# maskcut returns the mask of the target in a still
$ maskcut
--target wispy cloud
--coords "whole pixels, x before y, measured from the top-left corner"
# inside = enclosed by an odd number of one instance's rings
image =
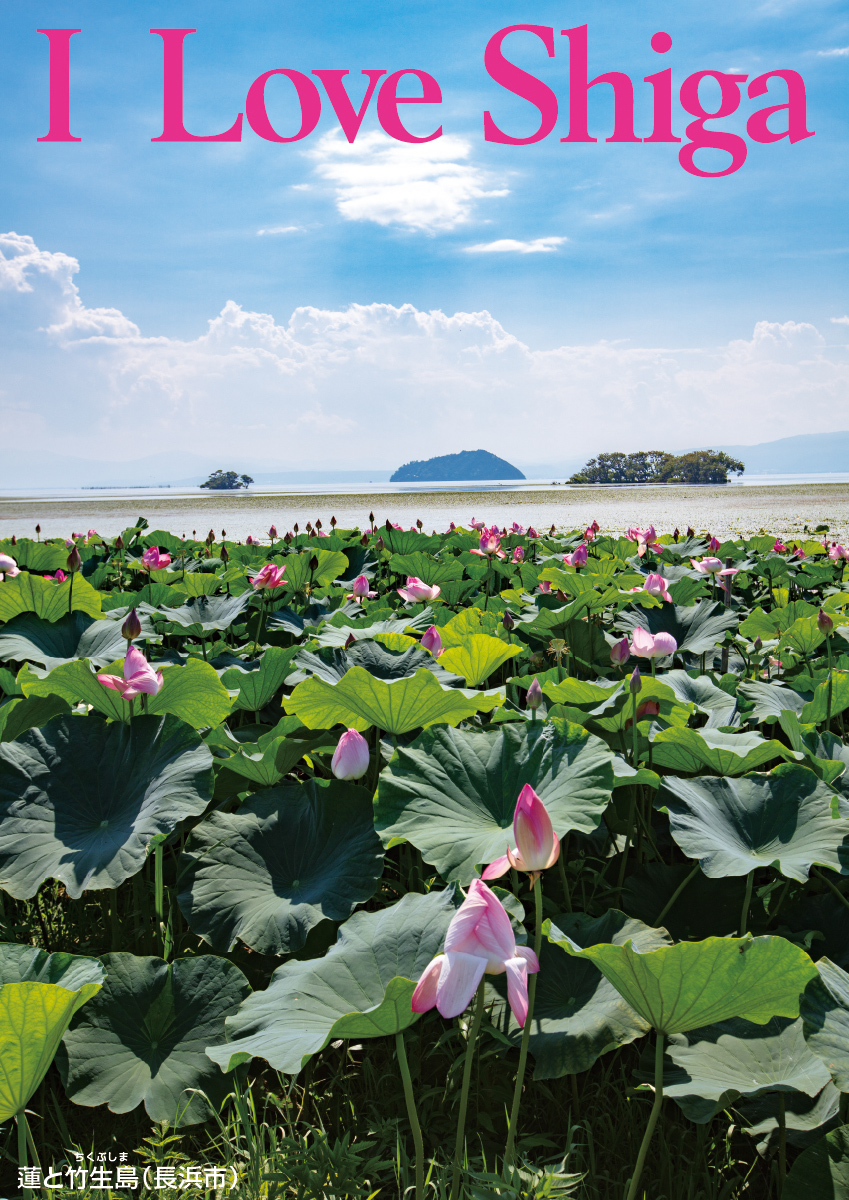
[[[836,57],[849,57],[849,46],[844,47],[840,47],[817,51],[817,55],[820,57],[825,57],[829,58]]]
[[[475,202],[483,198],[500,197],[509,194],[506,188],[493,188],[491,174],[469,161],[471,146],[465,139],[448,134],[434,142],[419,144],[398,143],[378,132],[369,133],[351,145],[334,132],[324,136],[308,156],[315,160],[315,174],[334,187],[337,210],[345,220],[364,221],[430,234],[448,231],[472,219]]]
[[[569,240],[564,236],[552,236],[525,241],[509,238],[495,240],[491,242],[473,245],[465,248],[467,253],[517,253],[524,254],[552,252]]]
[[[834,317],[830,319],[832,324],[844,325],[849,326],[849,315],[835,318]]]
[[[303,231],[303,226],[290,225],[288,226],[276,226],[257,230],[257,236],[284,235]]]

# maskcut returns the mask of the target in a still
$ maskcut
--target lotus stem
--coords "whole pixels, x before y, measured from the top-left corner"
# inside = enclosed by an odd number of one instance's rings
[[[659,926],[672,908],[683,891],[699,870],[699,864],[697,863],[677,887],[659,914],[654,923],[655,927]]]
[[[165,942],[166,938],[164,918],[164,889],[163,866],[163,845],[160,841],[156,846],[154,852],[154,890],[155,912],[158,930],[163,957],[167,958]]]
[[[483,978],[477,989],[474,1014],[468,1036],[460,1100],[450,1196],[448,1200],[458,1200],[460,1178],[463,1162],[465,1138],[465,1128],[471,1072],[475,1047],[483,1014],[485,985]]]
[[[786,1121],[785,1094],[781,1091],[778,1096],[778,1119],[779,1141],[779,1196],[782,1194],[786,1176],[787,1168],[786,1143]]]
[[[818,867],[814,866],[813,871],[826,885],[839,900],[849,909],[849,900],[823,872]]]
[[[640,1148],[627,1195],[627,1200],[637,1200],[639,1184],[651,1140],[660,1115],[663,1098],[663,1067],[664,1035],[658,1031],[656,1040],[655,1061],[654,1100],[645,1133]]]
[[[832,713],[832,690],[833,686],[832,673],[832,654],[831,643],[827,634],[826,637],[826,643],[828,658],[828,675],[827,698],[827,707],[826,730],[830,730]]]
[[[571,900],[571,894],[566,873],[564,860],[567,853],[569,836],[568,832],[561,842],[561,852],[557,859],[564,900],[564,911],[569,912],[573,911]]]
[[[395,1037],[397,1057],[402,1080],[408,1116],[415,1148],[415,1194],[416,1200],[424,1200],[424,1152],[422,1134],[415,1103],[414,1091],[410,1074],[403,1032],[397,1031]]]
[[[522,1036],[518,1069],[515,1084],[504,1158],[504,1170],[508,1170],[513,1166],[516,1130],[527,1059],[528,1048],[534,1007],[537,974],[531,974],[528,983],[528,1008]],[[534,951],[538,958],[540,953],[542,933],[542,891],[539,875],[534,881],[532,888],[535,904],[535,918]]]
[[[743,937],[746,933],[748,917],[752,891],[754,870],[748,872],[741,918],[739,936]]]

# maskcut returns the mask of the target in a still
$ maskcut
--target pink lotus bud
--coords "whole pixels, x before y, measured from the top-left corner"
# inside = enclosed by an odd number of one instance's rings
[[[61,583],[66,581],[67,577],[64,571],[60,568],[51,576],[48,575],[47,578],[51,578],[55,581]],[[17,571],[13,572],[6,572],[11,575],[19,573]]]
[[[563,556],[564,564],[579,568],[586,565],[588,558],[588,552],[585,544],[581,544],[571,553]]]
[[[526,708],[532,711],[536,710],[541,706],[543,699],[542,689],[537,678],[535,676],[526,692]]]
[[[680,536],[680,532],[677,526],[673,533],[673,538],[676,543],[678,542]]]
[[[691,568],[704,574],[714,574],[722,570],[723,564],[721,559],[714,557],[704,557],[699,563],[691,559]]]
[[[654,635],[638,626],[634,631],[632,638],[632,652],[635,656],[649,658],[664,657],[674,653],[677,649],[677,642],[670,634],[663,632]]]
[[[344,649],[346,650],[356,643],[356,639],[353,632],[348,635],[344,644]]]
[[[422,636],[420,644],[423,648],[431,653],[434,658],[438,658],[443,653],[443,649],[439,632],[436,626],[432,624]]]
[[[612,646],[610,650],[610,657],[612,665],[621,667],[627,662],[630,657],[630,647],[627,636],[626,636]]]
[[[355,729],[349,728],[340,738],[331,761],[331,768],[334,776],[341,780],[353,780],[361,778],[368,770],[370,759],[369,746],[364,737]]]
[[[365,575],[360,575],[355,580],[352,586],[352,596],[358,600],[374,597],[376,593],[370,590],[369,581]]]
[[[596,519],[592,523],[590,527],[596,535],[600,530],[600,526]]]
[[[68,555],[67,564],[68,569],[72,574],[80,570],[82,564],[81,562],[81,558],[77,549],[75,546]]]
[[[142,694],[156,695],[164,684],[162,671],[156,672],[137,648],[129,644],[124,663],[124,678],[100,673],[97,678],[101,684],[120,693],[124,699],[130,701]]]
[[[268,530],[268,534],[269,538],[273,541],[277,539],[278,533],[276,527],[272,524]]]
[[[832,619],[824,609],[820,608],[817,618],[818,629],[827,635],[832,631],[834,623]]]
[[[521,563],[524,558],[524,549],[520,546],[516,546],[513,551],[512,562],[517,563]]]
[[[536,539],[540,536],[533,526],[529,526],[527,531],[527,535],[529,538]]]
[[[753,644],[753,647],[756,653],[760,653],[763,647],[763,643],[761,637],[757,636]]]
[[[773,552],[778,553],[785,553],[787,550],[787,548],[780,539],[776,539],[776,540],[772,548]]]
[[[668,582],[662,575],[655,573],[650,573],[647,577],[643,587],[646,592],[661,599],[666,602],[672,602],[672,598],[668,590]]]
[[[490,864],[483,873],[482,878],[486,880],[497,878],[506,873],[510,866],[535,876],[555,863],[559,857],[561,848],[545,806],[530,785],[525,785],[521,791],[515,808],[513,828],[516,847],[512,852],[508,844],[506,855]]]
[[[589,526],[585,529],[584,536],[584,542],[589,543],[595,538],[595,533],[591,526]]]
[[[503,615],[502,620],[503,627],[509,632],[514,628],[516,623],[514,618],[508,609]]]
[[[121,631],[123,637],[129,642],[140,636],[142,631],[140,621],[135,608],[132,608],[122,624]]]
[[[629,689],[631,693],[638,693],[642,688],[642,684],[640,672],[638,667],[635,667],[629,679]]]
[[[660,712],[660,706],[658,701],[652,700],[646,700],[639,705],[637,709],[636,718],[638,722],[646,718],[658,716]]]
[[[385,543],[382,536],[377,538],[376,547],[379,551],[383,551],[385,548]]]
[[[715,536],[711,536],[709,543],[709,549],[714,553],[719,550],[721,543]]]

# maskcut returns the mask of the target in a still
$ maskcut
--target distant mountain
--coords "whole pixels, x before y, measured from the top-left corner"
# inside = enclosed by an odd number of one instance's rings
[[[767,473],[824,473],[849,471],[849,430],[823,434],[803,434],[753,445],[725,445],[709,447],[722,451],[744,462],[747,475]]]
[[[390,482],[430,482],[480,480],[523,480],[527,477],[514,466],[489,452],[480,449],[435,457],[427,460],[410,462],[399,468],[391,477]]]

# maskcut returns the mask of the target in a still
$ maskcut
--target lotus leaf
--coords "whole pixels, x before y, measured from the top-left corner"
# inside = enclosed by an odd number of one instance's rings
[[[71,897],[77,899],[85,889],[114,888],[142,868],[152,837],[171,832],[182,818],[202,813],[210,798],[212,756],[192,728],[172,717],[138,716],[131,726],[72,716],[58,716],[41,729],[30,729],[13,742],[0,744],[0,885],[18,900],[32,897],[46,878],[61,880]]]
[[[671,634],[675,639],[679,652],[687,651],[693,654],[700,654],[713,649],[723,637],[726,630],[737,628],[737,617],[734,611],[717,602],[703,600],[694,606],[684,607],[665,603],[661,607],[648,610],[637,608],[630,612],[623,612],[617,617],[616,627],[627,634],[640,626],[653,634],[664,632]]]
[[[276,1069],[294,1075],[335,1037],[364,1038],[385,1036],[403,1030],[420,1018],[409,1006],[416,981],[433,957],[440,952],[449,923],[461,898],[450,889],[426,894],[409,893],[392,906],[376,912],[357,912],[340,928],[338,941],[322,959],[289,962],[275,971],[266,992],[255,992],[226,1023],[227,1043],[208,1046],[207,1055],[225,1071],[258,1055]]]
[[[53,717],[68,712],[70,706],[61,696],[37,696],[21,699],[12,699],[0,706],[0,741],[7,742],[13,741],[22,733],[31,728],[45,724]]]
[[[809,698],[800,694],[778,683],[754,681],[745,681],[738,684],[738,694],[754,706],[748,714],[754,720],[760,722],[777,720],[783,710],[801,714]]]
[[[425,730],[409,746],[399,747],[388,768],[381,773],[375,804],[375,826],[386,845],[398,837],[412,842],[445,879],[468,884],[477,872],[476,867],[502,856],[513,839],[512,824],[517,798],[524,784],[531,784],[544,802],[559,838],[574,828],[587,834],[596,828],[609,801],[613,786],[613,756],[604,743],[578,726],[563,721],[500,726],[497,730],[477,733],[441,727]]]
[[[94,666],[103,667],[123,655],[127,644],[122,635],[120,621],[95,619],[82,612],[73,612],[51,623],[30,613],[23,613],[6,624],[0,633],[0,661],[14,660],[37,663],[50,670],[64,662],[86,657]],[[149,636],[156,636],[148,620],[142,626]]]
[[[809,1047],[825,1063],[836,1086],[842,1092],[849,1092],[849,974],[824,956],[817,964],[818,976],[808,985],[802,999],[801,1012],[804,1022],[804,1033]]]
[[[168,607],[160,614],[167,619],[169,631],[180,632],[194,636],[198,636],[228,629],[244,612],[251,600],[253,593],[247,591],[237,596],[211,597],[201,595],[190,599],[178,607]],[[182,627],[175,630],[175,626]]]
[[[683,727],[673,727],[657,731],[650,739],[652,743],[653,765],[685,773],[711,772],[716,775],[735,776],[755,769],[776,759],[793,760],[804,758],[802,754],[791,750],[778,740],[766,740],[760,734],[752,732],[727,733],[714,729],[695,730]]]
[[[794,1163],[785,1180],[782,1196],[783,1200],[844,1200],[849,1193],[849,1126],[845,1125],[831,1131],[801,1154]]]
[[[482,634],[474,634],[467,637],[461,646],[456,646],[445,650],[441,657],[441,665],[446,669],[465,679],[467,687],[479,687],[509,658],[521,652],[521,647],[506,644],[498,638]]]
[[[222,672],[221,681],[229,689],[239,689],[239,694],[233,704],[234,710],[245,709],[255,712],[267,706],[292,670],[291,662],[297,652],[297,647],[292,647],[286,650],[272,646],[263,653],[258,669],[249,671],[240,671],[234,667]]]
[[[99,985],[103,982],[105,971],[101,963],[95,958],[65,953],[49,953],[33,946],[8,943],[0,943],[0,986],[12,983],[32,982],[55,984],[71,991],[77,991],[89,985]]]
[[[158,958],[113,952],[102,957],[107,979],[95,1001],[75,1019],[56,1060],[68,1096],[78,1105],[91,1106],[105,1104],[115,1113],[129,1112],[143,1102],[148,1116],[155,1121],[168,1121],[174,1126],[194,1124],[209,1118],[234,1085],[205,1055],[205,1045],[224,1036],[224,1018],[234,1013],[251,990],[242,972],[232,963],[209,954],[179,960],[171,966]]]
[[[7,578],[0,585],[0,620],[8,622],[21,613],[30,612],[49,622],[58,621],[70,611],[80,611],[96,619],[102,616],[100,594],[78,572],[73,578],[73,592],[71,588],[72,580],[60,583],[37,575],[23,572],[12,578]]]

